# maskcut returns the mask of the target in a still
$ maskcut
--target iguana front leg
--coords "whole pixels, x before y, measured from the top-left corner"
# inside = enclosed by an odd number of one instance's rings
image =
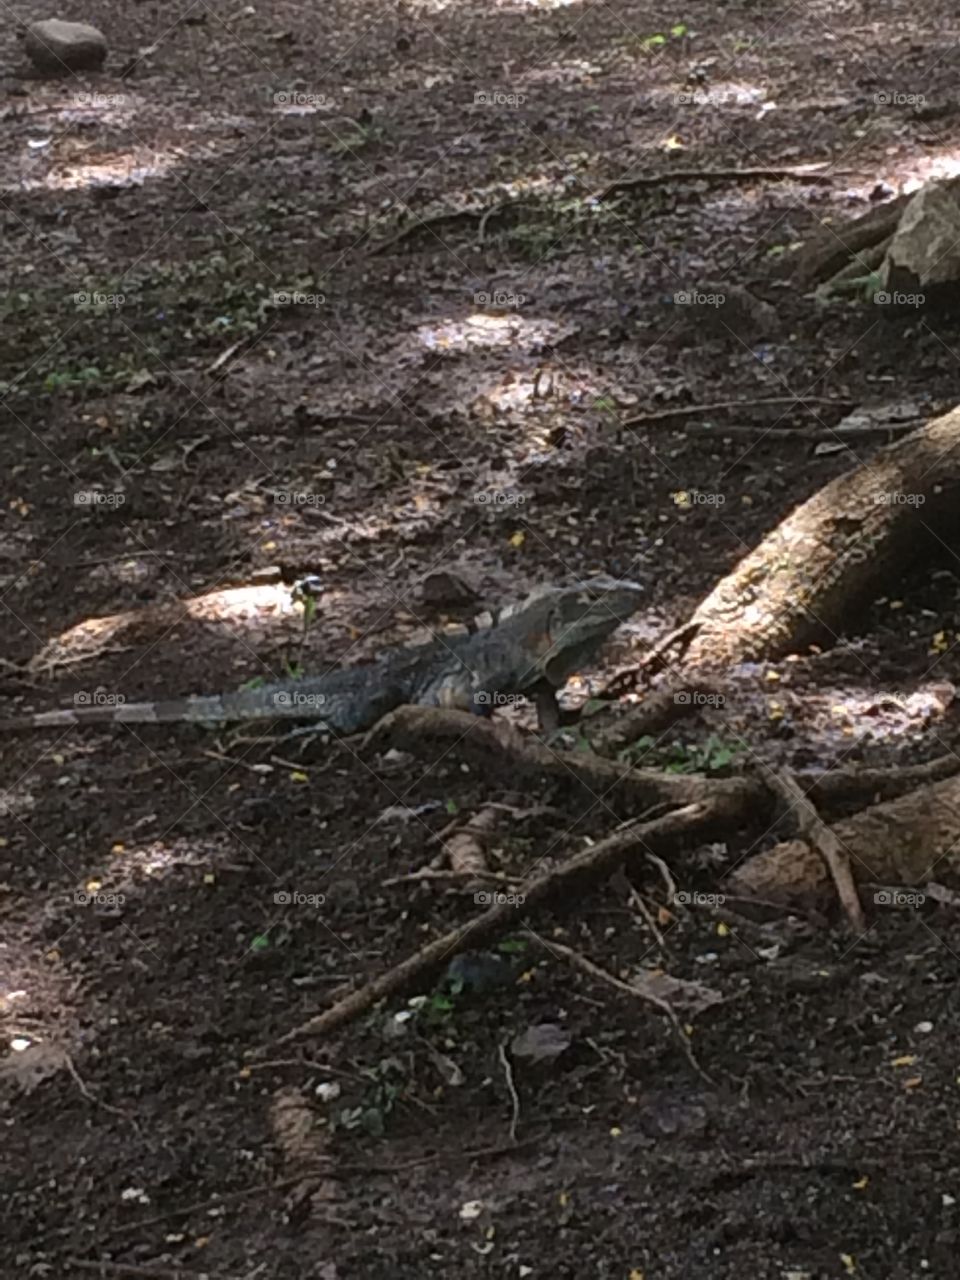
[[[561,728],[561,713],[556,694],[556,688],[545,678],[536,684],[533,690],[537,712],[540,731],[547,736],[555,733]]]

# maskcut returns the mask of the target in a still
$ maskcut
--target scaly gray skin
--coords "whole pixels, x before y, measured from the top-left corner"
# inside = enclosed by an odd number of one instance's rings
[[[283,718],[314,722],[338,736],[365,731],[388,712],[404,704],[464,709],[484,714],[501,700],[550,692],[562,687],[571,674],[591,659],[609,635],[639,607],[644,589],[633,582],[597,577],[569,587],[540,589],[505,614],[494,628],[467,637],[440,638],[421,646],[389,650],[374,663],[340,670],[324,676],[285,681],[237,692],[110,706],[89,706],[38,713],[0,721],[0,730],[60,727],[81,724],[158,723],[211,723]]]

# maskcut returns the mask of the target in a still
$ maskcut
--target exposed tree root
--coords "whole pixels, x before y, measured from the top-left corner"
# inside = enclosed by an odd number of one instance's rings
[[[835,824],[833,832],[849,859],[854,880],[863,883],[921,886],[934,877],[948,887],[960,886],[960,780],[956,777],[914,790],[896,800],[876,805]],[[727,879],[735,893],[755,896],[789,905],[795,902],[815,906],[823,902],[830,892],[830,880],[823,862],[807,841],[794,839],[748,860]]]
[[[639,855],[652,856],[664,867],[663,858],[747,825],[766,825],[771,817],[770,789],[757,779],[712,779],[660,774],[628,767],[583,753],[561,753],[501,737],[493,724],[462,713],[421,707],[403,707],[388,715],[367,737],[367,747],[403,746],[434,758],[438,744],[456,747],[458,756],[483,760],[486,771],[506,770],[514,786],[519,775],[540,783],[584,787],[605,807],[616,799],[621,807],[634,812],[667,806],[671,812],[650,819],[631,821],[592,847],[522,884],[523,912],[532,912],[548,901],[578,902],[584,891]],[[326,1035],[373,1008],[379,1001],[424,988],[457,954],[486,943],[518,926],[518,906],[502,900],[465,924],[433,940],[388,971],[343,996],[332,1007],[281,1037],[280,1043]],[[816,780],[811,791],[823,801],[846,801],[858,792],[856,771],[843,770]],[[935,821],[941,821],[953,796],[957,810],[955,829],[960,834],[960,781],[952,779],[916,794],[939,794]],[[869,794],[903,785],[902,771],[873,770],[862,774],[858,793]],[[952,756],[913,771],[911,783],[951,767],[960,770],[960,760]],[[821,861],[802,841],[788,847],[806,852],[814,862],[821,882],[827,878]],[[738,891],[758,892],[748,876],[742,884],[739,874],[730,881]],[[846,846],[853,819],[837,826],[838,839]],[[782,901],[776,886],[765,883],[767,899]],[[898,802],[908,813],[913,795]],[[883,866],[875,862],[867,868],[872,875]],[[872,829],[865,838],[876,844],[878,837]]]
[[[330,1008],[273,1042],[282,1044],[308,1036],[324,1036],[371,1009],[378,1001],[420,989],[440,972],[455,955],[485,943],[517,927],[521,918],[515,903],[498,902],[471,921],[440,936],[386,972],[345,996]],[[712,806],[694,803],[649,822],[636,822],[618,830],[604,840],[545,873],[531,879],[521,887],[525,900],[521,911],[529,912],[553,897],[569,896],[570,901],[577,902],[585,886],[606,877],[630,855],[652,851],[671,853],[689,843],[694,835],[712,827],[714,816]]]
[[[865,931],[865,924],[862,906],[854,882],[848,855],[837,836],[822,820],[792,774],[787,770],[773,771],[762,765],[761,770],[769,785],[785,802],[792,816],[796,817],[801,833],[821,855],[833,879],[839,898],[851,926],[859,935]]]
[[[724,578],[696,610],[687,625],[699,627],[686,653],[686,666],[691,669],[731,666],[744,661],[774,659],[836,637],[854,618],[855,612],[891,585],[909,565],[939,541],[948,542],[955,535],[960,507],[960,410],[955,409],[877,452],[867,464],[839,476],[795,510]]]

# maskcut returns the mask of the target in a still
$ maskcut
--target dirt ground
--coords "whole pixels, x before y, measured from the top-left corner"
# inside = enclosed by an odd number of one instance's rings
[[[960,325],[948,316],[814,302],[788,270],[800,241],[931,175],[959,170],[958,15],[945,4],[691,4],[667,13],[637,4],[513,4],[135,5],[96,0],[61,16],[97,23],[111,44],[104,75],[35,79],[8,20],[0,104],[3,487],[0,505],[0,687],[3,715],[90,699],[171,696],[366,659],[550,582],[601,570],[645,582],[650,602],[569,693],[575,703],[689,609],[786,511],[895,434],[837,435],[831,430],[863,403],[914,420],[955,403]],[[454,882],[405,880],[436,858],[453,823],[500,802],[494,860],[514,880],[605,835],[620,817],[605,800],[519,791],[510,775],[480,775],[452,753],[424,762],[329,744],[304,751],[271,732],[122,728],[7,736],[0,745],[0,955],[2,1276],[361,1280],[464,1276],[694,1280],[953,1280],[958,1274],[959,920],[943,905],[875,908],[863,938],[784,915],[729,929],[702,898],[681,910],[656,866],[547,913],[519,917],[494,973],[381,1009],[327,1042],[276,1043],[345,985],[383,970],[479,908]],[[806,766],[923,760],[944,751],[950,727],[920,705],[930,685],[957,680],[958,561],[946,548],[941,562],[891,590],[834,652],[732,675],[727,706],[645,748],[645,763],[735,771],[757,754]],[[724,997],[694,1021],[688,1045],[656,1010],[573,969],[549,944],[562,942],[622,978],[658,966]],[[744,284],[777,309],[777,330],[742,338],[674,299]],[[671,870],[681,891],[708,894],[754,843],[707,846]],[[564,1052],[540,1062],[509,1054],[515,1035],[558,1025]],[[817,165],[823,178],[689,178],[684,172]],[[439,571],[463,577],[475,593],[458,612],[423,587]],[[324,590],[309,627],[289,588],[309,573]],[[615,180],[660,177],[605,196]],[[16,2],[7,18],[48,17]]]

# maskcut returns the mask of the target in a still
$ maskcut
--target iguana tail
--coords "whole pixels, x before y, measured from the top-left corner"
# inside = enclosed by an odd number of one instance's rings
[[[264,687],[219,695],[197,696],[154,702],[125,703],[105,698],[103,702],[78,702],[74,707],[36,713],[0,720],[0,731],[64,727],[88,724],[215,723],[284,718],[323,720],[324,695],[283,687]]]

